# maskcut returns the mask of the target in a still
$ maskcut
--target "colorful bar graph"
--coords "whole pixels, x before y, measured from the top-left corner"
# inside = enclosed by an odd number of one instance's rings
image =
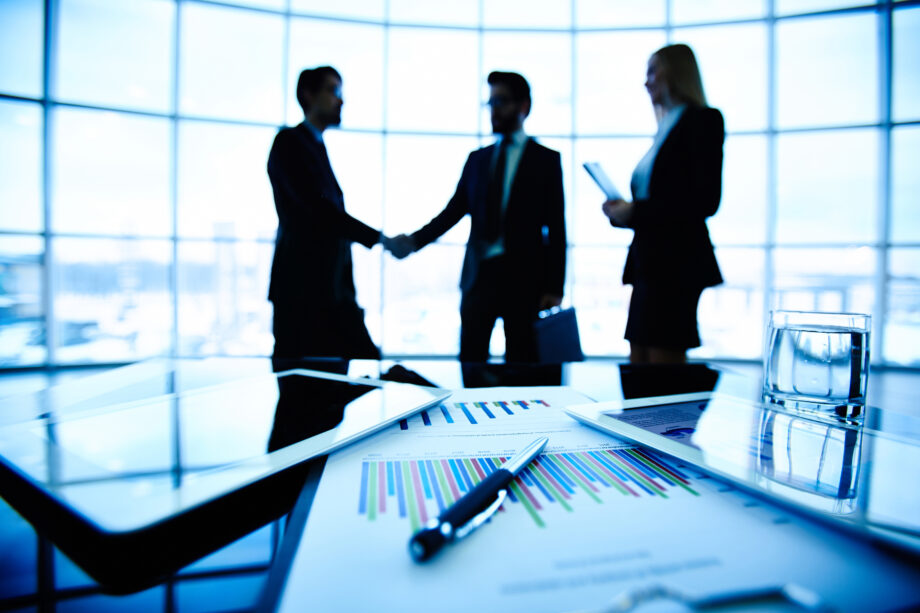
[[[680,489],[698,497],[690,476],[679,470],[671,461],[652,451],[636,448],[621,449],[599,449],[541,454],[514,479],[509,489],[506,504],[521,504],[538,527],[546,527],[546,509],[555,506],[572,513],[582,501],[592,501],[597,504],[611,503],[620,498],[654,497],[667,499],[673,491]],[[397,511],[399,517],[408,519],[412,532],[419,531],[429,519],[438,515],[506,461],[504,457],[469,457],[414,460],[367,460],[362,463],[358,500],[358,513],[373,521],[389,512]],[[387,505],[387,499],[393,500],[394,504]]]
[[[433,409],[420,412],[422,427],[428,427],[449,424],[472,425],[479,425],[498,418],[518,415],[523,410],[530,410],[532,406],[552,407],[549,403],[543,400],[538,399],[529,401],[521,400],[515,400],[491,402],[475,402],[453,403],[453,407],[446,404],[439,405],[437,412]],[[400,430],[408,430],[419,425],[410,423],[411,417],[399,421]],[[443,417],[443,422],[439,423],[439,416]]]

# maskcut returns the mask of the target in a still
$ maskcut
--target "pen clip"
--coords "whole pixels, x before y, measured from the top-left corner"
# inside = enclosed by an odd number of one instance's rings
[[[491,518],[498,509],[504,502],[507,495],[507,489],[501,489],[497,495],[497,499],[481,512],[470,519],[467,523],[462,526],[457,528],[454,533],[454,540],[458,540],[462,539]]]

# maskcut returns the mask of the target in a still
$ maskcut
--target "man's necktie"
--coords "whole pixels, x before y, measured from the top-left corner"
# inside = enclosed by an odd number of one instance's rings
[[[499,146],[498,156],[489,182],[486,211],[486,218],[485,239],[491,243],[496,241],[501,236],[502,228],[502,203],[503,199],[507,153],[509,138],[503,138]]]

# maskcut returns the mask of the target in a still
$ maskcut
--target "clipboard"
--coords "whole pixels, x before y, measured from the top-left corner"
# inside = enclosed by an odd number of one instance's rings
[[[586,162],[582,165],[588,173],[609,200],[619,200],[624,199],[620,192],[598,162]]]

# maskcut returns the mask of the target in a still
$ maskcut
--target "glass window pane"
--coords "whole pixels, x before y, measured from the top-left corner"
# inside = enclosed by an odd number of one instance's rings
[[[310,15],[316,15],[364,19],[381,22],[384,18],[384,0],[348,0],[333,2],[325,0],[290,0],[290,8],[292,12]]]
[[[106,0],[61,0],[60,14],[55,90],[56,97],[64,100],[95,105],[124,107],[166,112],[171,110],[175,2],[163,0],[141,0],[113,3]]]
[[[42,108],[37,104],[0,100],[0,133],[4,134],[0,142],[0,204],[0,229],[20,231],[39,232],[43,230],[42,175]]]
[[[485,99],[479,97],[483,89],[478,71],[479,41],[477,33],[464,31],[442,31],[423,29],[393,27],[389,31],[387,109],[387,127],[392,130],[410,130],[476,134],[480,106]]]
[[[386,141],[386,153],[387,171],[385,211],[385,230],[388,235],[414,232],[442,211],[454,193],[467,158],[471,152],[480,146],[476,137],[409,136],[389,135]],[[469,237],[469,217],[467,216],[439,240],[443,243],[465,245]]]
[[[695,52],[701,71],[708,104],[723,111],[727,131],[752,130],[764,130],[767,120],[767,68],[766,27],[763,23],[682,29],[675,34],[677,39],[690,45]]]
[[[665,0],[577,0],[575,4],[576,16],[576,28],[628,27],[633,26],[663,26],[665,22]]]
[[[490,0],[482,3],[483,9],[483,22],[486,28],[494,27],[513,28],[539,28],[570,29],[572,21],[572,15],[571,0]]]
[[[892,249],[889,253],[889,276],[886,321],[883,342],[885,360],[904,365],[920,366],[920,249]]]
[[[891,136],[892,156],[892,203],[890,225],[890,241],[895,242],[920,242],[920,175],[917,171],[917,161],[920,157],[920,126],[906,126],[893,129]]]
[[[774,11],[776,15],[801,14],[812,12],[857,6],[862,6],[875,3],[870,0],[775,0]]]
[[[521,73],[530,84],[533,103],[531,113],[525,124],[525,130],[530,134],[569,135],[572,130],[572,73],[571,69],[572,39],[569,34],[541,33],[486,33],[483,37],[483,71],[481,78],[483,85],[483,102],[488,96],[487,75],[496,69]],[[483,106],[481,130],[486,133],[491,133],[490,115],[487,108]]]
[[[872,313],[875,305],[875,277],[877,273],[877,250],[869,247],[857,247],[844,249],[799,249],[779,248],[774,250],[774,294],[771,301],[772,308],[807,311]]]
[[[583,351],[591,356],[629,355],[629,345],[624,336],[632,287],[621,283],[621,278],[627,251],[625,247],[578,247],[569,250],[568,265],[568,278],[571,289],[571,299],[578,312],[579,334]]]
[[[324,137],[332,168],[344,194],[346,209],[350,215],[375,228],[381,228],[383,221],[383,151],[382,135],[378,134],[354,133],[336,130],[326,130]]]
[[[878,28],[875,13],[867,13],[783,21],[777,24],[777,116],[780,127],[814,126],[877,122],[879,117],[878,98]]]
[[[0,5],[0,91],[15,95],[38,97],[42,95],[43,80],[44,14],[44,4],[42,0],[4,0]]]
[[[765,0],[673,0],[671,7],[672,22],[676,24],[725,21],[740,19],[762,18],[766,13]]]
[[[358,244],[352,244],[353,275],[355,283],[357,304],[365,311],[365,323],[373,341],[379,348],[386,333],[383,329],[381,298],[384,266],[383,258],[393,259],[380,247],[368,249]]]
[[[65,238],[58,238],[53,241],[53,281],[57,363],[63,364],[130,361],[163,354],[169,350],[173,321],[172,314],[173,308],[169,282],[172,250],[170,241]]]
[[[291,126],[304,120],[304,114],[296,99],[296,84],[302,70],[325,65],[333,66],[342,76],[344,105],[342,111],[342,128],[381,129],[383,120],[383,86],[384,58],[383,29],[379,26],[339,23],[296,18],[291,21],[290,55],[288,81],[287,121]]]
[[[722,200],[718,211],[708,222],[713,242],[720,245],[751,245],[762,244],[766,241],[767,204],[767,142],[765,137],[760,135],[730,135],[726,140],[724,148]]]
[[[51,225],[55,232],[97,234],[153,235],[164,236],[172,233],[172,216],[170,204],[170,124],[168,120],[115,113],[59,107],[52,116],[54,133]]]
[[[224,241],[215,243],[183,241],[179,244],[178,280],[179,284],[178,309],[179,353],[183,356],[228,355],[269,355],[273,346],[271,327],[272,310],[267,298],[269,277],[274,246],[270,243]]]
[[[877,130],[861,129],[831,132],[786,134],[778,136],[777,145],[778,199],[776,240],[780,243],[868,243],[877,241],[878,171],[878,150],[879,136]]]
[[[605,134],[654,134],[657,129],[653,109],[644,84],[648,61],[651,54],[666,44],[664,31],[641,32],[583,33],[576,36],[576,73],[575,80],[576,94],[575,132],[580,135]]]
[[[193,3],[182,3],[181,24],[179,100],[181,113],[201,116],[272,122],[280,122],[283,111],[282,80],[284,22],[281,16]]]
[[[224,0],[222,1],[228,4],[273,10],[283,11],[286,7],[286,0]]]
[[[0,236],[0,367],[10,367],[43,364],[47,358],[44,329],[45,317],[42,299],[43,284],[44,241],[40,237],[22,236]]]
[[[395,353],[456,355],[459,349],[460,305],[459,279],[465,247],[434,244],[404,260],[395,260],[388,256],[383,259],[384,278],[383,337],[375,337],[383,346],[383,352],[387,354]]]
[[[394,23],[431,24],[436,25],[475,26],[479,25],[479,3],[466,0],[442,0],[438,2],[432,2],[428,0],[389,0],[389,20]]]
[[[567,203],[568,240],[571,245],[611,245],[628,246],[634,236],[632,231],[611,226],[601,208],[606,197],[583,167],[584,162],[599,162],[623,196],[630,199],[630,181],[635,166],[651,146],[651,139],[643,137],[614,139],[601,138],[579,139],[575,141],[574,198]]]
[[[266,162],[275,133],[275,129],[191,121],[181,121],[179,125],[178,180],[178,231],[181,236],[210,237],[218,236],[242,238],[274,238],[277,222],[271,189],[266,170]]]
[[[920,119],[920,7],[893,11],[893,72],[892,95],[892,112],[894,120],[901,121]]]
[[[719,286],[708,288],[702,293],[698,310],[698,322],[702,346],[690,352],[691,357],[698,358],[728,357],[750,359],[756,359],[761,356],[764,315],[763,310],[763,298],[765,253],[762,249],[718,248],[716,254],[725,283]]]

